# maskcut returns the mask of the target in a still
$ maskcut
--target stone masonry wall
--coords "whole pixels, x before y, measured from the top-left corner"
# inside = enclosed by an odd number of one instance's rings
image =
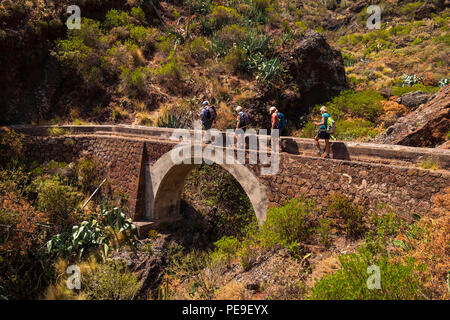
[[[360,204],[375,208],[381,202],[391,205],[403,218],[410,218],[413,213],[424,213],[429,210],[432,198],[435,194],[442,193],[449,186],[450,176],[449,171],[435,171],[397,166],[340,160],[329,160],[283,153],[280,156],[280,172],[275,176],[260,176],[260,167],[256,165],[246,165],[269,190],[268,198],[271,206],[282,205],[292,197],[315,198],[319,206],[328,206],[328,195],[337,192],[341,192]],[[85,153],[97,158],[100,164],[100,171],[109,181],[113,192],[127,196],[129,207],[129,215],[135,220],[141,219],[145,208],[145,189],[144,164],[154,163],[158,158],[172,149],[173,144],[128,137],[106,136],[75,135],[71,136],[26,136],[24,143],[24,152],[29,162],[35,161],[42,162],[52,160],[69,162],[74,161]]]
[[[413,213],[425,213],[430,209],[432,197],[436,194],[443,193],[445,188],[449,186],[450,178],[448,171],[438,172],[423,169],[337,160],[329,160],[309,157],[281,154],[280,173],[276,176],[265,176],[259,178],[270,190],[269,196],[270,207],[282,205],[291,198],[304,196],[308,199],[315,198],[318,205],[324,207],[328,206],[328,196],[340,191],[356,202],[373,209],[377,207],[379,203],[390,204],[402,218],[410,219]]]
[[[24,153],[29,163],[33,161],[37,161],[41,163],[52,160],[70,162],[75,161],[83,155],[89,155],[97,159],[100,165],[98,169],[100,174],[108,180],[114,194],[126,198],[128,203],[128,208],[124,208],[131,217],[135,218],[136,209],[142,160],[142,154],[144,142],[130,139],[125,139],[118,137],[73,136],[68,137],[66,136],[56,137],[26,136],[24,142]]]

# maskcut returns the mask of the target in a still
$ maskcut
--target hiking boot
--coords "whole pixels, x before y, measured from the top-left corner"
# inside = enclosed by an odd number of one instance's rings
[[[319,158],[321,156],[323,152],[319,149],[317,150],[318,154]]]
[[[323,158],[327,159],[330,159],[330,155],[328,154],[325,154],[327,155]]]

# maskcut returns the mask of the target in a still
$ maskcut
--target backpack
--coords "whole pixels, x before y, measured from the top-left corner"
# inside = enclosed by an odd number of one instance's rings
[[[277,117],[278,115],[279,122],[277,126],[278,129],[283,129],[286,125],[286,119],[283,113],[279,112],[278,111]]]
[[[215,119],[216,115],[216,113],[215,108],[208,105],[208,106],[205,107],[206,113],[205,120],[208,121]]]
[[[336,123],[334,119],[333,120],[331,116],[330,115],[327,119],[327,124],[326,122],[327,128],[326,132],[330,134],[333,134],[335,131],[336,127]]]
[[[244,112],[242,112],[241,115],[241,124],[242,128],[244,126],[248,126],[250,123],[250,118],[248,113]]]
[[[216,119],[217,115],[216,108],[213,106],[209,106],[211,116],[213,120]]]

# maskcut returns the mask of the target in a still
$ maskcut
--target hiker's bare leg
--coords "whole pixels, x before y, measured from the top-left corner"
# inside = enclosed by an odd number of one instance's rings
[[[330,144],[329,139],[325,139],[325,145],[326,143],[325,151],[326,149],[326,154],[330,154]]]
[[[320,150],[320,147],[319,138],[317,135],[315,138],[315,143],[316,147]]]

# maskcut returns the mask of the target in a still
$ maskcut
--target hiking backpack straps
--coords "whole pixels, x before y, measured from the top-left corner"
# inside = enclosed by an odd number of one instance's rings
[[[248,126],[250,123],[250,119],[248,113],[244,112],[242,112],[241,117],[241,121],[244,120],[243,123],[244,123],[243,126]]]
[[[211,119],[215,119],[217,117],[217,113],[215,107],[213,106],[208,106],[210,110],[211,118]]]
[[[278,119],[279,120],[277,125],[278,129],[283,129],[286,125],[286,119],[283,113],[279,112],[277,113]]]
[[[205,119],[203,120],[209,121],[213,119],[214,119],[214,109],[213,109],[209,106],[205,106],[204,111],[205,109]]]
[[[327,129],[326,132],[330,134],[333,134],[335,131],[336,127],[336,123],[334,119],[330,116],[327,117],[326,125]]]

